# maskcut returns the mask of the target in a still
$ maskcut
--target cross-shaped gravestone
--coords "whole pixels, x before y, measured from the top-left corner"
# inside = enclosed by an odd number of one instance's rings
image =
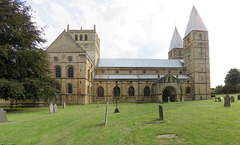
[[[52,102],[51,104],[50,102],[49,109],[49,113],[52,114],[54,113],[53,106]]]
[[[54,104],[53,109],[54,113],[57,113],[58,111],[58,109],[57,104]]]
[[[7,123],[8,121],[6,117],[6,111],[3,110],[3,108],[0,108],[0,123]]]

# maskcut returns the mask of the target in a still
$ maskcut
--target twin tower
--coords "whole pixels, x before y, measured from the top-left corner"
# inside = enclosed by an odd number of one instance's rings
[[[193,86],[195,98],[200,99],[205,99],[209,98],[210,92],[210,71],[209,52],[209,48],[208,31],[198,12],[195,7],[194,5],[192,9],[192,10],[182,42],[181,36],[180,36],[176,27],[175,28],[171,42],[168,54],[168,59],[180,59],[184,60],[184,66],[186,70],[186,75],[192,77],[194,81]]]

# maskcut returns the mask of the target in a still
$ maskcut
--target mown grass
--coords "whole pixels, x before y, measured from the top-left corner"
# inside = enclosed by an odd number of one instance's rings
[[[72,144],[127,144],[240,144],[240,102],[235,97],[235,102],[231,103],[231,107],[227,108],[223,107],[224,101],[220,102],[214,102],[214,100],[191,101],[167,103],[162,104],[164,111],[164,122],[158,122],[158,103],[145,103],[141,104],[129,103],[119,103],[118,106],[120,113],[114,115],[115,104],[110,104],[108,122],[108,126],[104,126],[106,104],[100,104],[99,108],[94,104],[83,106],[67,106],[67,109],[58,108],[58,113],[54,114],[48,114],[48,107],[38,108],[31,108],[23,109],[19,112],[9,112],[7,116],[9,123],[0,124],[0,144]],[[159,138],[157,135],[171,133],[177,134],[175,138]]]

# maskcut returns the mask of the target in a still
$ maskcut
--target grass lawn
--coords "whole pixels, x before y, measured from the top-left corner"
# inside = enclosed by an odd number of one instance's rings
[[[106,105],[101,103],[99,108],[94,104],[85,106],[81,105],[75,106],[67,106],[67,109],[58,108],[58,113],[49,115],[47,107],[39,108],[26,108],[8,111],[7,118],[9,123],[0,124],[0,144],[58,144],[93,144],[91,145],[100,144],[138,144],[211,144],[240,144],[240,100],[239,102],[235,96],[235,102],[231,103],[231,107],[227,108],[223,107],[224,101],[220,102],[214,102],[214,100],[191,101],[167,103],[162,104],[164,112],[164,121],[162,122],[158,121],[158,103],[145,103],[141,104],[129,103],[119,103],[118,106],[120,113],[114,115],[115,104],[110,104],[108,122],[108,126],[104,126]],[[161,134],[174,134],[169,136],[160,138]]]

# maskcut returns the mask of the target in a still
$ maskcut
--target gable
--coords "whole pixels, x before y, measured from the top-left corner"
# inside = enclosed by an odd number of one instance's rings
[[[46,51],[49,52],[55,52],[53,53],[60,52],[60,53],[67,52],[79,52],[77,53],[85,52],[72,38],[67,32],[63,31],[52,44],[48,47]]]

